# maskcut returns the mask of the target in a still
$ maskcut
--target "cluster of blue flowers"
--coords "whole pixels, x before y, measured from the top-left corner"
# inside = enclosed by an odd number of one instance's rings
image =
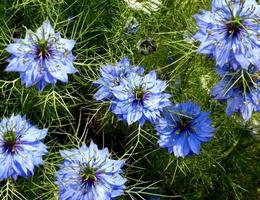
[[[159,139],[159,146],[166,149],[177,157],[184,157],[195,154],[200,154],[201,144],[212,139],[215,129],[212,125],[209,112],[203,112],[198,104],[189,101],[187,102],[173,105],[170,100],[171,95],[166,92],[168,82],[158,79],[155,70],[146,74],[143,66],[131,66],[129,58],[125,57],[114,65],[108,64],[100,68],[100,78],[92,83],[98,88],[93,97],[98,101],[105,101],[110,103],[110,110],[122,121],[130,125],[136,122],[141,126],[146,122],[151,123],[156,129]],[[260,112],[260,27],[259,23],[260,7],[255,0],[212,0],[212,11],[203,10],[201,14],[195,16],[199,29],[194,38],[201,42],[198,52],[215,58],[217,73],[221,79],[212,90],[212,95],[215,99],[227,102],[226,112],[229,117],[235,112],[240,113],[245,121],[249,120],[254,112]],[[35,85],[41,92],[48,84],[55,85],[57,81],[68,82],[68,74],[73,74],[78,71],[73,65],[75,58],[71,52],[75,45],[75,40],[63,39],[60,34],[55,32],[49,21],[45,21],[41,27],[35,32],[28,30],[24,39],[17,39],[5,49],[11,54],[6,71],[13,72],[19,72],[21,80],[26,88]],[[84,143],[81,148],[61,151],[61,155],[64,159],[56,173],[57,184],[60,190],[60,199],[91,200],[108,200],[124,194],[126,179],[121,176],[124,161],[111,159],[107,148],[99,150],[92,140],[88,148]],[[33,175],[35,167],[43,165],[43,156],[47,154],[47,147],[42,143],[47,134],[47,129],[39,129],[31,124],[24,116],[14,114],[9,118],[3,118],[0,124],[0,180],[12,179],[16,180],[18,176],[28,178]],[[133,19],[134,28],[131,34],[135,32],[138,26],[137,20]]]
[[[169,98],[172,96],[164,92],[167,86],[166,81],[158,80],[155,72],[153,71],[145,75],[144,74],[144,68],[139,66],[135,67],[131,66],[129,59],[125,57],[114,66],[108,64],[100,68],[101,76],[99,80],[93,82],[99,88],[94,97],[97,100],[107,100],[111,102],[111,111],[118,116],[119,119],[126,122],[130,125],[137,121],[142,125],[147,121],[153,123],[160,117],[160,115],[164,108],[171,105]]]
[[[258,112],[260,111],[260,94],[259,89],[260,75],[260,40],[259,36],[260,32],[260,25],[259,21],[260,15],[260,7],[255,0],[213,0],[212,5],[212,11],[202,10],[202,14],[195,16],[199,30],[194,36],[194,38],[201,42],[198,52],[209,56],[215,58],[218,75],[222,78],[213,89],[212,92],[213,97],[218,100],[227,101],[227,107],[226,112],[228,116],[235,112],[240,113],[245,121],[250,119],[253,111]]]
[[[109,158],[110,156],[107,148],[100,150],[98,150],[97,146],[91,141],[89,148],[84,145],[78,150],[74,149],[70,151],[61,151],[61,155],[64,159],[63,163],[60,166],[60,170],[56,172],[57,185],[60,187],[60,199],[91,200],[107,200],[122,195],[125,188],[126,179],[121,176],[122,171],[121,169],[124,164],[124,160],[114,160]],[[43,142],[47,134],[47,129],[39,129],[28,121],[25,116],[11,114],[13,115],[9,118],[3,118],[0,123],[0,161],[1,165],[0,170],[0,180],[12,179],[16,180],[19,175],[27,179],[34,174],[34,168],[43,164],[43,156],[47,154],[47,146]]]
[[[68,82],[68,74],[72,74],[78,71],[73,65],[75,58],[71,53],[76,41],[62,38],[60,33],[56,33],[47,19],[43,24],[35,33],[27,29],[25,39],[14,39],[15,43],[9,44],[6,49],[11,55],[6,71],[12,72],[19,72],[21,80],[26,88],[35,85],[39,91],[43,90],[47,84],[56,84],[57,80],[64,82]],[[115,197],[122,195],[124,191],[126,179],[121,176],[124,161],[110,159],[108,149],[99,150],[92,141],[89,147],[83,145],[79,150],[75,149],[68,151],[61,151],[61,156],[65,159],[60,166],[60,170],[56,172],[57,185],[60,187],[60,199],[91,200],[109,200]],[[43,156],[47,154],[47,146],[42,143],[47,134],[47,129],[39,129],[28,122],[25,116],[13,115],[9,118],[3,118],[0,124],[0,181],[10,179],[16,180],[18,176],[28,178],[33,175],[35,167],[43,165]],[[104,70],[113,70],[103,72],[109,80],[109,74],[114,73],[118,75],[125,73],[127,77],[130,72],[126,71],[127,60],[122,60],[121,65],[122,69],[114,72],[113,68]],[[101,99],[110,97],[113,94],[103,93],[101,88],[100,94],[96,96]],[[143,69],[141,67],[132,70],[142,73]],[[110,81],[104,80],[104,85]]]
[[[160,147],[167,148],[169,153],[174,152],[175,157],[183,157],[194,154],[199,154],[200,150],[200,144],[211,139],[215,130],[211,125],[213,123],[209,118],[209,112],[201,112],[199,105],[189,102],[172,106],[170,99],[171,95],[164,92],[167,87],[167,82],[157,79],[156,73],[152,71],[145,75],[143,67],[132,67],[128,58],[124,58],[115,65],[116,66],[108,65],[102,66],[100,70],[101,76],[98,80],[93,82],[98,88],[98,89],[94,96],[95,99],[101,101],[109,101],[111,104],[110,108],[113,113],[117,115],[119,119],[130,125],[137,121],[141,126],[146,122],[152,123],[156,127],[159,138],[160,136],[159,143]]]

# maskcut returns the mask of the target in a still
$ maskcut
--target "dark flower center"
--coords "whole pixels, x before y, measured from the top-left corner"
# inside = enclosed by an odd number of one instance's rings
[[[48,48],[48,41],[44,39],[40,39],[39,41],[38,39],[37,54],[39,57],[44,59],[49,57],[50,55]]]
[[[92,183],[96,181],[97,179],[95,175],[95,170],[92,168],[88,166],[86,168],[85,167],[82,175],[82,178],[85,184],[86,183]]]
[[[144,96],[144,92],[143,92],[142,88],[139,88],[135,90],[135,98],[138,102],[139,101],[143,100]]]
[[[234,18],[234,19],[230,21],[227,24],[226,22],[226,27],[229,35],[231,35],[235,36],[240,33],[240,32],[243,28],[242,21],[240,18]]]
[[[184,131],[190,128],[191,120],[191,119],[185,116],[181,116],[180,120],[179,118],[178,126],[180,131]]]
[[[13,131],[7,131],[4,135],[4,141],[6,146],[9,150],[13,151],[15,150],[16,138],[16,133]]]
[[[120,80],[117,76],[114,80],[114,84],[117,86],[120,85]]]

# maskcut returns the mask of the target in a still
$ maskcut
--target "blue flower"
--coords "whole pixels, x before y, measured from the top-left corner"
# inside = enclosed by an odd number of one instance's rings
[[[32,125],[27,121],[25,116],[16,115],[12,115],[9,119],[4,117],[0,123],[0,161],[1,165],[0,170],[0,180],[12,178],[12,179],[16,180],[19,175],[25,178],[27,178],[33,175],[35,166],[43,165],[42,157],[47,153],[47,147],[42,143],[47,133],[47,129],[39,129],[35,126]]]
[[[201,42],[198,52],[212,56],[216,59],[217,66],[222,67],[230,61],[233,69],[242,68],[247,69],[249,65],[253,65],[260,69],[260,40],[259,36],[260,32],[259,18],[260,14],[260,7],[255,0],[213,0],[212,5],[212,11],[202,10],[201,15],[196,15],[195,18],[199,29],[194,38]]]
[[[242,114],[244,121],[250,120],[253,111],[260,112],[260,75],[256,68],[252,67],[247,70],[243,69],[237,70],[236,71],[232,70],[228,70],[228,66],[224,68],[220,69],[217,68],[217,72],[222,79],[216,84],[212,90],[212,95],[215,99],[223,101],[227,101],[227,105],[226,112],[229,117],[235,112]]]
[[[134,72],[138,74],[143,74],[144,72],[144,68],[139,66],[133,67],[130,64],[129,58],[125,57],[120,61],[115,66],[108,64],[100,68],[101,77],[96,81],[94,81],[94,85],[100,88],[98,90],[94,95],[94,98],[99,101],[104,100],[109,100],[113,99],[113,96],[112,89],[120,84],[121,80],[122,79],[126,77],[132,72]]]
[[[212,126],[212,122],[209,118],[209,112],[202,112],[200,106],[194,103],[190,102],[185,102],[187,103],[177,104],[172,107],[170,107],[165,111],[164,116],[157,121],[156,126],[157,132],[159,136],[159,145],[163,148],[167,148],[169,153],[173,152],[176,157],[184,157],[188,155],[199,154],[200,152],[200,145],[205,142],[211,140],[212,137],[215,130]]]
[[[138,121],[142,126],[145,121],[153,122],[160,117],[161,112],[162,112],[164,107],[171,105],[169,98],[172,96],[164,92],[167,86],[166,81],[158,80],[155,72],[153,71],[144,76],[139,75],[135,73],[131,73],[127,78],[122,79],[120,85],[113,88],[112,91],[115,97],[112,104],[112,112],[120,117],[119,119],[126,121],[129,125],[133,123]]]
[[[82,145],[81,149],[73,149],[69,151],[66,150],[61,152],[62,157],[64,158],[64,162],[60,166],[60,170],[56,172],[56,176],[57,184],[60,189],[60,199],[63,200],[67,199],[74,200],[109,200],[112,198],[122,195],[125,188],[126,179],[119,174],[123,171],[121,169],[124,164],[124,160],[114,160],[109,158],[109,153],[107,148],[99,150],[96,144],[91,141],[90,146]]]
[[[26,33],[25,39],[14,39],[15,43],[9,44],[6,50],[12,55],[9,59],[9,63],[5,71],[14,72],[19,72],[22,83],[25,84],[26,89],[34,84],[41,92],[47,84],[56,84],[57,80],[64,82],[68,82],[68,74],[72,74],[77,72],[73,65],[75,58],[72,53],[72,50],[75,44],[75,41],[61,38],[60,33],[55,33],[49,21],[47,19],[43,24],[35,33],[28,29]]]

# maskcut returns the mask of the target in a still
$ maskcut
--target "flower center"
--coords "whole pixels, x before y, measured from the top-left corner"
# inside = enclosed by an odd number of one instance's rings
[[[114,80],[114,84],[117,86],[120,85],[120,81],[118,77],[117,76]]]
[[[182,116],[179,121],[179,127],[180,131],[184,131],[190,128],[191,119],[187,117],[183,116]]]
[[[88,166],[88,167],[85,168],[82,175],[82,178],[85,183],[94,182],[98,179],[96,178],[95,174],[95,170],[92,168]]]
[[[47,58],[51,55],[50,54],[48,50],[48,41],[44,39],[42,39],[38,40],[38,42],[37,55],[41,58]]]
[[[6,146],[9,150],[14,151],[15,149],[16,139],[16,135],[15,131],[7,131],[4,135],[4,141]]]
[[[138,102],[139,101],[143,100],[144,96],[144,92],[143,92],[142,88],[139,88],[135,90],[135,98]]]
[[[228,31],[228,34],[231,35],[235,35],[235,36],[240,33],[240,32],[243,28],[242,21],[240,18],[234,18],[234,19],[227,23],[226,22],[226,27]]]

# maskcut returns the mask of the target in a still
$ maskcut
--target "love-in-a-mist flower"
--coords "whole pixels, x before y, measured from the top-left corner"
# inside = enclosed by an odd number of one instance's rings
[[[142,74],[145,72],[144,71],[143,67],[139,66],[132,66],[130,63],[129,59],[125,56],[121,61],[117,62],[115,66],[110,64],[105,65],[100,68],[101,77],[97,80],[93,82],[95,86],[99,87],[98,91],[94,94],[94,98],[99,101],[104,100],[109,100],[113,99],[112,89],[120,84],[121,80],[122,79],[128,77],[131,72],[133,72],[138,74]]]
[[[42,158],[47,152],[47,147],[42,143],[47,133],[47,129],[39,129],[28,121],[27,121],[25,116],[17,115],[13,115],[9,118],[4,117],[0,123],[0,180],[8,179],[11,178],[15,180],[20,176],[27,178],[33,175],[35,167],[43,164],[43,160]]]
[[[64,162],[60,165],[60,169],[56,173],[56,182],[60,189],[60,194],[59,196],[61,200],[109,200],[115,197],[122,195],[124,191],[126,179],[121,176],[122,168],[124,164],[124,160],[117,160],[111,159],[107,148],[99,150],[96,144],[91,141],[91,142],[88,148],[84,143],[80,149],[73,149],[69,151],[65,150],[60,152],[63,158],[64,158]]]
[[[75,58],[72,53],[72,50],[75,44],[74,40],[65,39],[61,38],[60,32],[56,34],[50,23],[47,19],[43,24],[35,33],[28,29],[26,33],[25,39],[14,39],[15,43],[9,44],[6,50],[12,55],[9,59],[9,63],[5,71],[14,72],[19,72],[22,83],[25,84],[26,89],[34,84],[41,92],[47,84],[56,84],[57,80],[64,82],[68,82],[68,74],[72,74],[77,72],[77,69],[73,66],[73,62]]]
[[[229,117],[235,112],[237,112],[242,115],[244,121],[250,120],[253,111],[260,112],[260,73],[255,67],[251,67],[247,70],[243,69],[237,70],[236,71],[227,69],[230,67],[226,66],[225,68],[217,69],[216,68],[217,72],[222,79],[216,84],[212,90],[212,95],[215,99],[223,101],[227,101],[227,105],[226,112]]]
[[[157,121],[156,126],[157,132],[159,136],[159,144],[161,148],[167,148],[169,153],[173,153],[177,157],[184,157],[188,155],[200,154],[200,147],[202,143],[209,141],[212,137],[215,130],[212,126],[212,120],[209,119],[209,112],[202,112],[200,106],[194,103],[190,102],[185,102],[187,103],[177,104],[172,107],[167,108],[164,113],[164,116]]]
[[[159,118],[162,111],[164,107],[171,105],[169,98],[172,96],[164,92],[167,86],[166,81],[158,80],[156,73],[153,71],[144,76],[139,75],[135,73],[132,73],[127,77],[122,80],[119,86],[114,87],[112,91],[115,97],[113,101],[111,110],[114,114],[118,115],[119,119],[126,121],[129,125],[133,123],[138,121],[142,125],[147,121],[152,123]]]
[[[260,36],[259,38],[260,30],[260,7],[255,0],[213,0],[212,5],[212,11],[202,10],[201,14],[195,16],[196,21],[199,29],[194,38],[201,42],[198,52],[209,55],[214,57],[218,66],[222,67],[229,62],[234,69],[241,68],[247,69],[249,65],[253,65],[260,69]]]

